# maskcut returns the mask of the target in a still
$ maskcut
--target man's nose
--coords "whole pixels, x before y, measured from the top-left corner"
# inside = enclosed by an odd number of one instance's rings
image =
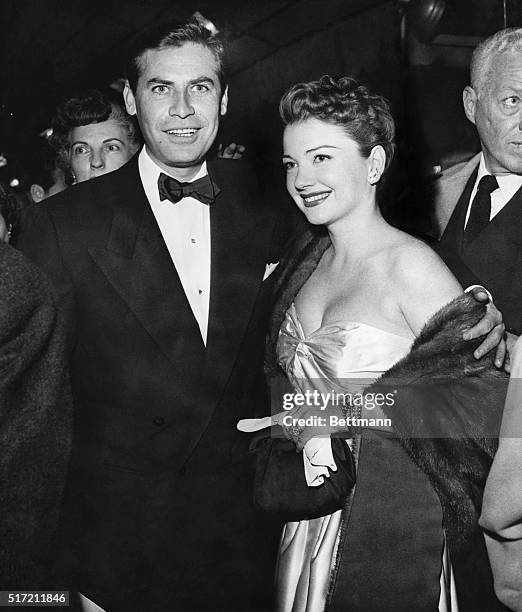
[[[169,116],[177,116],[181,118],[185,118],[194,114],[194,109],[190,102],[189,97],[185,91],[183,94],[177,95],[174,98],[169,108]]]
[[[91,167],[95,169],[100,169],[104,167],[105,165],[105,157],[102,150],[93,150],[93,151],[91,155]]]

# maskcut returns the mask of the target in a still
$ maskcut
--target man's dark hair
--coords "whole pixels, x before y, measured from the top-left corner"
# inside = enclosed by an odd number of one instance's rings
[[[153,27],[143,31],[136,36],[127,49],[126,62],[126,77],[132,91],[136,93],[136,87],[141,71],[141,62],[143,54],[149,50],[160,50],[179,47],[187,43],[200,44],[211,51],[218,66],[218,73],[222,94],[226,87],[225,53],[224,44],[221,38],[214,34],[197,20],[193,19],[185,23],[171,23]]]

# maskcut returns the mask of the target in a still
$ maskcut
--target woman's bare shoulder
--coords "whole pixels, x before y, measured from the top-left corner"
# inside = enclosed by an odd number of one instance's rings
[[[401,238],[390,252],[390,256],[387,261],[389,286],[405,319],[413,332],[417,334],[430,317],[462,292],[461,286],[441,259],[428,245],[417,239],[406,235],[405,239]]]
[[[451,272],[442,260],[430,246],[421,240],[400,231],[394,243],[390,248],[387,260],[389,265],[389,273],[398,282],[402,281],[408,283],[413,281],[421,283],[432,282],[441,282],[460,287]]]

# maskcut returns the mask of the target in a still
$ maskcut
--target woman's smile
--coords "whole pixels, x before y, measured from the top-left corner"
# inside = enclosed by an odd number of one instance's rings
[[[314,207],[322,203],[332,192],[331,190],[325,190],[327,191],[315,192],[308,194],[301,194],[305,207],[309,208]]]

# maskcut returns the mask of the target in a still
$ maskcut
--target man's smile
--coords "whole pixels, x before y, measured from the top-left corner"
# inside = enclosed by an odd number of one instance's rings
[[[195,135],[200,128],[173,128],[175,129],[165,130],[163,131],[168,134],[173,136],[185,138],[189,138]]]

